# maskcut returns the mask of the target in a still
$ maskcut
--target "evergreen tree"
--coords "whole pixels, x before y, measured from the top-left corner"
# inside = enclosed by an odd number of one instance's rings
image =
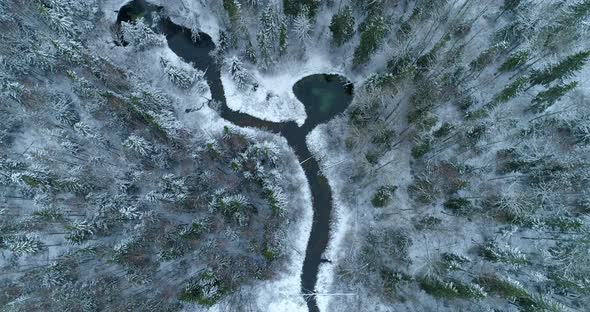
[[[526,51],[520,51],[513,54],[509,56],[509,58],[500,66],[499,71],[502,72],[508,72],[513,70],[520,66],[525,64],[528,60],[530,56],[530,52],[525,50]]]
[[[192,87],[196,82],[197,74],[193,68],[188,69],[184,69],[178,66],[171,64],[171,62],[161,57],[160,60],[161,65],[164,67],[164,71],[171,82],[177,86],[182,89],[188,89]]]
[[[43,243],[36,237],[28,234],[27,235],[23,235],[15,237],[8,239],[7,245],[8,249],[18,256],[25,255],[30,255],[35,254],[41,251],[43,247]]]
[[[245,51],[247,60],[251,63],[254,64],[258,63],[257,62],[257,57],[255,49],[251,41],[249,39],[248,42],[246,46],[246,50]]]
[[[574,81],[568,84],[562,84],[554,86],[544,91],[538,93],[536,97],[532,101],[531,110],[537,113],[541,113],[554,104],[566,94],[577,87],[578,83]]]
[[[153,148],[151,144],[148,141],[141,137],[134,135],[130,135],[127,139],[123,144],[124,147],[133,151],[143,156],[147,156],[148,155],[152,152]]]
[[[296,16],[299,14],[300,5],[298,0],[283,0],[283,10],[285,15]]]
[[[133,22],[121,22],[121,29],[122,37],[124,41],[132,46],[137,50],[143,50],[151,46],[163,45],[164,41],[162,36],[157,34],[149,27],[145,23],[143,17]]]
[[[260,30],[266,33],[268,38],[273,41],[276,41],[278,37],[279,23],[279,17],[272,4],[269,4],[262,13],[260,19]]]
[[[583,21],[590,13],[590,0],[583,0],[573,4],[567,8],[566,8],[564,13],[558,22],[562,26],[575,26],[579,23]]]
[[[531,85],[537,85],[542,84],[546,86],[556,80],[565,79],[572,77],[574,73],[578,71],[583,67],[590,57],[590,50],[582,51],[569,56],[557,64],[551,65],[541,70],[533,71],[530,79]]]
[[[374,207],[384,207],[389,204],[390,201],[393,194],[397,189],[397,186],[391,185],[386,185],[378,188],[371,200],[371,204],[372,203]]]
[[[352,10],[350,6],[346,6],[334,15],[333,16],[329,28],[332,33],[333,40],[336,46],[339,46],[346,42],[352,38],[354,34],[355,19]]]
[[[490,240],[480,247],[480,255],[485,259],[489,261],[496,262],[500,262],[509,264],[517,266],[526,265],[528,262],[526,255],[522,253],[519,249],[508,246],[501,247],[496,243]]]
[[[507,102],[515,97],[523,91],[524,91],[528,82],[527,78],[523,77],[520,77],[513,82],[502,90],[498,95],[496,95],[493,101],[495,103],[503,103]]]
[[[75,222],[66,226],[66,229],[70,231],[67,237],[66,237],[71,243],[76,244],[81,244],[89,239],[93,235],[95,230],[93,225],[84,220],[85,221]]]
[[[252,83],[252,79],[250,75],[247,71],[243,66],[241,61],[237,57],[233,56],[228,62],[230,73],[233,81],[235,82],[238,89],[242,90],[246,90]]]
[[[314,17],[318,8],[321,2],[317,0],[283,0],[283,8],[285,15],[292,16],[297,16],[301,14],[305,9],[307,17]]]
[[[379,47],[381,45],[386,33],[386,26],[384,18],[380,16],[370,17],[363,32],[362,31],[360,42],[354,52],[353,65],[356,66],[364,64],[368,62],[370,57]]]
[[[269,38],[267,33],[260,31],[257,37],[259,45],[260,57],[260,64],[262,69],[267,69],[271,67],[274,63],[273,54],[272,40]]]
[[[283,19],[280,24],[279,35],[279,51],[280,55],[282,55],[286,54],[287,50],[288,42],[288,31],[286,22]]]
[[[484,69],[493,62],[496,57],[508,47],[508,43],[504,41],[501,41],[481,53],[476,59],[472,61],[469,65],[472,70],[476,72],[482,71]]]
[[[276,44],[278,41],[278,32],[279,28],[278,21],[278,17],[276,12],[270,3],[261,14],[261,23],[259,32],[257,36],[260,54],[260,63],[263,69],[268,69],[275,63],[274,55],[276,48]]]
[[[306,41],[311,38],[310,33],[312,29],[312,24],[311,20],[304,9],[294,20],[293,25],[293,30],[297,38],[302,42]]]
[[[537,39],[541,47],[549,51],[554,53],[558,51],[563,47],[583,39],[584,34],[582,31],[587,28],[580,25],[590,14],[590,0],[583,0],[563,8],[564,3],[556,4],[555,8],[561,12],[556,19],[541,30]]]
[[[232,24],[233,25],[234,25],[238,22],[239,18],[239,3],[235,0],[223,0],[223,6],[227,13]]]

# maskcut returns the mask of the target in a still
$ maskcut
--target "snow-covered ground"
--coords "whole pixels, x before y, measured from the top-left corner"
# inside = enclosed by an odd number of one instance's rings
[[[271,280],[257,281],[249,285],[244,285],[237,293],[248,294],[251,302],[256,302],[256,310],[265,311],[307,311],[307,306],[301,294],[301,272],[312,223],[313,211],[309,184],[296,156],[284,138],[252,128],[238,128],[243,132],[259,140],[271,140],[281,148],[284,178],[282,187],[285,191],[289,209],[286,218],[289,222],[285,231],[286,235],[283,250],[286,260],[282,267],[282,271]],[[111,44],[108,56],[115,62],[137,75],[146,78],[156,87],[174,97],[177,117],[182,126],[189,129],[196,135],[210,135],[221,133],[225,126],[236,127],[220,117],[218,113],[205,104],[211,96],[210,91],[202,92],[198,90],[198,83],[193,89],[185,90],[178,89],[166,79],[162,79],[164,74],[158,60],[162,57],[176,66],[183,66],[183,61],[166,46],[155,47],[145,51],[134,51]],[[276,107],[274,111],[275,116],[279,116],[279,109],[285,112],[285,116],[299,116],[281,120],[305,120],[305,111],[303,105],[295,98],[291,88],[294,82],[316,69],[329,69],[329,62],[323,59],[310,60],[304,70],[300,68],[297,76],[292,76],[288,73],[271,77],[258,76],[262,86],[282,95],[280,97],[292,102],[291,107]],[[159,1],[149,1],[155,4],[163,5],[171,14],[174,21],[189,27],[194,21],[199,20],[199,29],[210,34],[215,42],[219,27],[212,14],[208,14],[198,2],[188,5],[183,2],[170,4]],[[106,16],[106,23],[113,23],[117,17],[114,12],[129,1],[113,0],[107,2],[102,8]],[[189,19],[179,19],[180,13],[187,9],[191,12],[197,12],[195,20]],[[110,39],[110,34],[106,33],[89,44],[99,46]],[[208,311],[224,311],[228,305],[227,300],[222,300]],[[187,306],[187,311],[201,311],[203,306]],[[227,98],[230,104],[241,100],[236,95]],[[234,86],[224,79],[226,93]],[[186,109],[193,109],[191,113],[186,113]],[[258,108],[263,112],[270,110]],[[272,88],[274,82],[278,88]],[[262,116],[252,113],[258,117]]]
[[[315,128],[307,137],[307,142],[311,152],[317,160],[323,173],[328,179],[332,192],[332,203],[333,201],[330,240],[323,257],[330,260],[334,263],[338,259],[340,248],[343,245],[346,234],[353,221],[353,217],[352,210],[341,197],[341,191],[344,185],[347,181],[341,180],[337,178],[337,170],[339,166],[346,166],[346,162],[352,160],[343,153],[337,154],[327,153],[333,149],[327,148],[326,131],[327,124],[323,124]],[[329,263],[323,263],[320,267],[316,289],[319,294],[326,294],[330,292],[334,274],[334,265]],[[320,311],[328,311],[328,307],[332,296],[326,296],[318,295],[317,302]]]
[[[310,235],[313,217],[313,211],[309,184],[302,168],[294,152],[283,137],[266,133],[254,128],[240,128],[244,133],[261,139],[270,137],[281,149],[283,160],[287,165],[283,169],[283,188],[287,197],[287,205],[291,210],[286,211],[289,222],[285,230],[286,236],[284,242],[283,251],[287,259],[283,265],[283,270],[275,276],[273,280],[257,281],[250,285],[243,286],[238,292],[252,297],[259,311],[287,311],[300,312],[307,311],[307,306],[301,294],[301,273],[307,244]],[[187,125],[198,131],[197,127],[211,133],[221,132],[224,126],[234,126],[223,119],[213,110],[206,106],[199,111],[187,114],[180,120]],[[224,311],[228,303],[222,300],[208,311]],[[192,311],[203,307],[193,306],[186,311]],[[184,101],[191,101],[191,97],[186,97]]]
[[[304,124],[307,117],[304,105],[296,97],[293,91],[294,83],[307,76],[320,73],[335,74],[342,74],[342,70],[333,64],[327,54],[321,53],[315,53],[305,60],[287,60],[276,66],[279,67],[271,73],[263,73],[255,69],[249,71],[258,84],[256,91],[238,89],[228,70],[222,72],[222,78],[228,107],[233,110],[245,113],[264,120],[275,122],[295,121],[300,126]]]
[[[286,218],[289,222],[283,250],[288,260],[283,264],[283,270],[273,280],[259,281],[244,287],[237,292],[246,293],[255,298],[258,309],[262,311],[307,311],[307,306],[301,294],[301,272],[311,228],[313,216],[313,211],[309,184],[305,175],[294,152],[288,145],[287,140],[278,135],[273,135],[254,128],[239,128],[245,133],[258,139],[264,140],[269,138],[280,147],[283,160],[286,165],[283,169],[283,188],[287,197],[288,205],[292,210],[286,212]],[[217,112],[202,103],[211,94],[207,93],[200,100],[189,93],[179,92],[175,94],[177,100],[179,119],[187,127],[198,133],[220,133],[225,126],[235,126],[220,117]],[[223,299],[209,310],[214,311],[223,311],[227,304]],[[190,113],[183,113],[187,107],[202,107],[198,110]],[[174,58],[173,54],[168,57]]]
[[[374,175],[377,179],[364,183],[365,192],[353,192],[349,189],[351,184],[350,177],[355,173],[350,170],[356,167],[357,159],[346,151],[343,138],[346,125],[346,119],[338,118],[328,123],[316,127],[307,137],[307,143],[318,162],[331,187],[333,204],[330,240],[324,255],[332,263],[323,263],[320,267],[316,289],[318,293],[317,300],[320,311],[340,311],[347,307],[347,309],[362,303],[363,311],[388,311],[387,305],[380,303],[380,299],[361,290],[349,288],[336,279],[336,274],[335,270],[339,263],[349,257],[361,247],[363,237],[359,236],[359,229],[372,226],[375,222],[374,215],[379,212],[369,203],[376,185],[392,181],[381,181],[385,177],[394,177],[396,184],[406,184],[410,181],[408,153],[399,152],[394,155],[387,155],[387,157],[398,157],[397,161],[380,169],[380,175]],[[395,199],[399,203],[396,208],[406,209],[407,199],[403,193]],[[402,215],[398,215],[399,221],[404,222]]]

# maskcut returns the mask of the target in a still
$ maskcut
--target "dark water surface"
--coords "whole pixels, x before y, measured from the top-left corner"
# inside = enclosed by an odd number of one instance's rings
[[[190,30],[175,24],[168,18],[160,21],[158,28],[166,37],[170,49],[187,62],[192,62],[196,68],[205,71],[205,77],[210,87],[213,100],[219,101],[222,105],[222,117],[227,120],[239,126],[246,127],[254,127],[278,133],[287,139],[288,143],[295,151],[300,161],[306,160],[302,165],[310,185],[313,203],[313,222],[302,271],[302,294],[309,295],[314,293],[320,263],[327,260],[321,258],[329,240],[331,213],[331,190],[326,180],[320,174],[317,161],[311,156],[305,140],[306,135],[319,124],[324,123],[345,110],[352,100],[353,86],[344,77],[337,75],[319,74],[306,77],[297,82],[293,87],[294,94],[305,106],[308,117],[304,125],[299,127],[293,122],[275,123],[262,120],[246,114],[230,110],[227,106],[220,74],[220,65],[208,54],[216,48],[210,36],[204,33],[200,33],[200,38],[197,42],[193,42]],[[128,21],[140,16],[145,17],[147,22],[151,21],[151,13],[162,9],[143,0],[135,0],[121,8],[118,15],[117,22]],[[314,296],[306,296],[309,311],[319,311]]]

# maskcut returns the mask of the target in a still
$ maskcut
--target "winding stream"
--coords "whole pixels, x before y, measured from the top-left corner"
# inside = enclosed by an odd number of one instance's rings
[[[222,105],[222,117],[227,120],[239,126],[246,127],[253,127],[278,133],[287,139],[288,143],[295,151],[300,161],[304,161],[302,166],[310,185],[313,204],[313,222],[302,271],[302,294],[307,295],[313,295],[320,263],[328,261],[321,257],[326,248],[329,239],[331,211],[331,190],[325,178],[321,176],[317,162],[312,156],[306,144],[306,135],[318,125],[328,121],[336,115],[342,113],[350,103],[352,99],[353,87],[344,77],[337,75],[318,74],[305,77],[299,81],[292,87],[296,96],[305,106],[308,117],[304,125],[299,127],[293,122],[276,123],[261,120],[252,116],[231,110],[227,107],[221,77],[220,67],[208,53],[216,48],[211,37],[204,33],[200,33],[200,39],[195,43],[191,38],[191,30],[175,24],[168,17],[160,22],[159,29],[166,37],[170,49],[187,62],[192,62],[196,68],[205,71],[205,77],[211,90],[213,100],[219,101]],[[139,15],[145,15],[161,9],[142,0],[135,0],[121,8],[117,19],[117,23],[130,20]],[[314,296],[306,296],[309,311],[319,311]]]

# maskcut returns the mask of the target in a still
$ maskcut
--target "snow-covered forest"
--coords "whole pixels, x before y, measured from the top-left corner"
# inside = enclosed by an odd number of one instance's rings
[[[120,21],[118,14],[128,0],[0,0],[0,305],[0,311],[328,311],[587,311],[590,301],[590,65],[590,0],[152,0],[161,9]],[[312,296],[302,296],[301,275],[315,210],[303,160],[281,135],[262,128],[240,127],[222,118],[224,108],[268,121],[305,124],[309,112],[292,89],[301,78],[318,73],[343,75],[354,84],[354,99],[346,110],[307,135],[307,147],[319,164],[322,181],[330,186],[332,199],[330,235]],[[206,33],[215,45],[210,66],[201,69],[174,53],[157,24],[165,18],[189,30],[195,43]],[[218,67],[226,104],[216,99],[208,76]]]

